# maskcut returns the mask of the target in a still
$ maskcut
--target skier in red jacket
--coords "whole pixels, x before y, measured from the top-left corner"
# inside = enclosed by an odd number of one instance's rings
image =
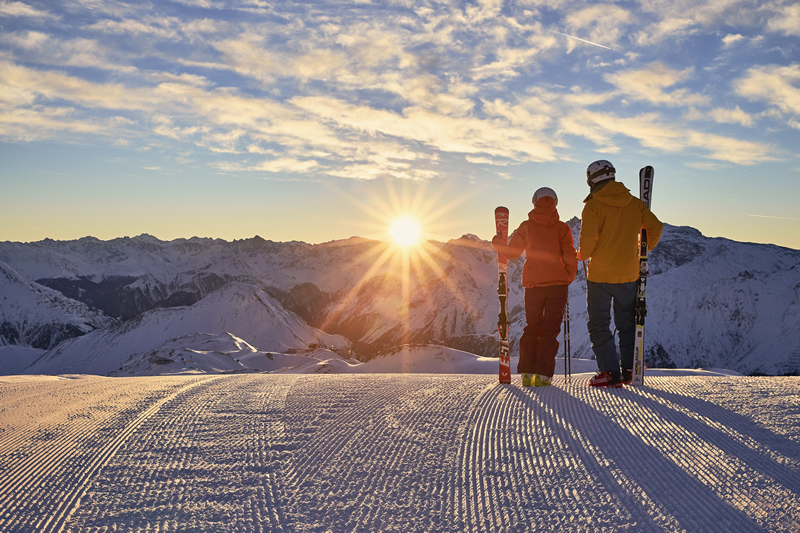
[[[523,269],[523,285],[525,289],[525,302],[526,324],[520,342],[520,357],[517,371],[522,374],[523,386],[549,386],[555,369],[555,359],[559,346],[557,338],[568,297],[568,287],[577,274],[577,259],[571,230],[565,223],[560,221],[556,207],[558,200],[556,193],[551,188],[544,187],[537,190],[533,197],[534,209],[528,213],[528,217],[512,235],[507,246],[498,235],[492,241],[493,248],[509,259],[515,259],[525,253],[526,259]]]

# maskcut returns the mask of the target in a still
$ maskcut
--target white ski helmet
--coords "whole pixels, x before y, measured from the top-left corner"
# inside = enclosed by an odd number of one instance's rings
[[[589,165],[586,172],[587,180],[587,184],[591,188],[603,181],[610,179],[615,179],[615,168],[608,160],[598,160]]]
[[[554,190],[550,188],[546,187],[542,187],[537,190],[534,194],[532,200],[534,205],[540,198],[545,197],[550,197],[554,199],[556,207],[558,203],[558,198]]]

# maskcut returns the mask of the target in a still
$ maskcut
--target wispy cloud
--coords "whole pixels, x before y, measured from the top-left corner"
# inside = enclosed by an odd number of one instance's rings
[[[177,37],[179,33],[173,26],[180,21],[175,19],[153,20],[135,20],[127,19],[119,21],[106,19],[87,26],[87,30],[105,33],[118,34],[128,34],[136,36],[141,35],[153,35],[162,38],[169,39],[173,39]]]
[[[738,94],[754,101],[765,101],[768,105],[773,106],[784,113],[795,115],[800,114],[800,64],[786,66],[770,65],[750,68],[744,76],[733,83]]]
[[[0,17],[21,17],[37,19],[58,19],[59,17],[47,11],[40,10],[21,2],[14,2],[2,1],[0,4]]]
[[[642,0],[640,12],[648,14],[656,20],[648,24],[635,35],[635,42],[642,46],[655,46],[667,40],[676,40],[701,33],[705,28],[753,26],[762,18],[758,3],[748,0],[725,0],[709,2],[698,2],[691,0],[677,0],[669,2],[659,2],[652,0]]]
[[[743,2],[733,1],[697,6],[687,0],[674,5],[647,1],[637,12],[617,3],[574,8],[556,1],[548,4],[553,20],[545,21],[536,2],[517,8],[492,0],[467,5],[400,2],[329,9],[322,5],[301,4],[291,8],[254,0],[231,5],[221,0],[179,0],[189,11],[151,9],[125,3],[77,0],[48,12],[17,2],[0,3],[0,16],[23,18],[35,25],[0,35],[5,52],[0,57],[0,133],[16,140],[52,137],[63,131],[100,135],[113,140],[141,138],[144,145],[170,140],[225,158],[224,167],[279,173],[350,175],[361,180],[383,175],[418,179],[448,173],[444,160],[488,168],[572,158],[575,148],[568,139],[581,137],[607,152],[620,152],[632,138],[639,146],[668,153],[684,152],[746,165],[775,158],[774,146],[712,128],[718,124],[752,127],[759,113],[709,96],[705,71],[674,59],[643,62],[640,57],[652,58],[651,44],[714,24],[735,21]],[[797,66],[751,67],[735,84],[738,96],[795,117],[800,107]],[[729,33],[717,45],[723,50],[747,37]],[[49,29],[43,22],[57,18],[67,31]],[[640,27],[648,28],[649,38],[632,34]],[[702,121],[708,132],[691,126]],[[791,19],[793,8],[780,10]],[[770,31],[785,31],[771,22]]]
[[[686,152],[696,152],[707,158],[742,165],[751,165],[759,162],[776,160],[775,149],[765,144],[712,134],[666,124],[660,116],[654,113],[630,117],[620,117],[605,113],[581,111],[573,114],[564,121],[564,127],[570,134],[583,136],[597,144],[604,150],[613,152],[617,149],[612,138],[619,136],[625,136],[635,139],[643,146],[669,153]]]
[[[69,108],[40,107],[34,110],[26,109],[0,110],[0,136],[23,141],[36,141],[59,138],[65,133],[76,134],[107,134],[112,131],[105,124],[89,122],[84,118],[76,118],[74,110]]]
[[[680,71],[670,68],[660,62],[655,62],[642,69],[629,69],[606,75],[605,79],[610,83],[616,86],[619,91],[636,100],[645,101],[655,104],[673,106],[705,105],[709,103],[709,99],[706,95],[694,94],[688,89],[684,88],[667,91],[666,89],[689,80],[694,73],[694,69],[690,67]]]
[[[755,123],[754,118],[749,114],[741,110],[739,106],[734,109],[717,108],[710,111],[709,115],[718,123],[739,124],[746,127],[752,127]]]
[[[45,65],[88,67],[93,67],[106,70],[129,72],[137,71],[136,67],[120,63],[109,57],[109,51],[98,40],[82,38],[62,39],[49,34],[36,31],[28,31],[21,33],[10,32],[0,35],[0,41],[20,51],[26,58]]]
[[[598,4],[575,11],[568,12],[565,19],[568,34],[560,34],[574,39],[597,46],[610,49],[610,45],[617,43],[623,35],[627,33],[628,27],[636,20],[632,12],[616,4]],[[574,35],[584,35],[587,39],[580,39]]]
[[[800,36],[800,4],[793,2],[778,7],[773,17],[771,17],[767,24],[767,29],[789,36]]]
[[[668,39],[678,37],[689,33],[695,28],[696,22],[690,18],[674,17],[669,17],[647,26],[646,28],[635,33],[635,41],[639,46],[648,47],[657,45]]]

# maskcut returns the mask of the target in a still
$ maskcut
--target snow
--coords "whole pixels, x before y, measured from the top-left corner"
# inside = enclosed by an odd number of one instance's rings
[[[339,335],[330,335],[308,325],[295,315],[287,312],[275,299],[252,285],[234,282],[210,294],[192,306],[151,310],[131,320],[66,341],[46,353],[25,369],[26,373],[50,374],[73,373],[88,373],[102,375],[138,375],[176,372],[173,365],[156,363],[168,360],[184,363],[193,360],[197,365],[182,364],[182,369],[193,368],[198,371],[229,371],[245,369],[237,359],[260,350],[264,353],[285,352],[291,349],[304,349],[313,344],[331,346],[338,350],[348,350],[351,343]],[[164,371],[152,371],[151,362]],[[255,369],[268,369],[261,365],[255,365]]]
[[[576,373],[569,384],[558,374],[551,388],[521,388],[517,376],[511,385],[498,385],[496,375],[423,373],[418,373],[304,374],[268,373],[205,374],[114,378],[82,375],[5,377],[0,380],[0,530],[5,531],[679,531],[796,531],[800,526],[800,377],[742,377],[714,369],[649,372],[645,387],[603,390],[587,387],[588,373]],[[343,366],[351,363],[319,349],[316,356]],[[451,363],[462,356],[449,353]]]
[[[0,346],[0,366],[3,369],[0,374],[19,374],[35,360],[44,353],[44,350],[16,345],[8,345],[6,346]]]
[[[496,351],[497,293],[496,255],[488,242],[470,234],[444,243],[428,242],[418,249],[405,278],[400,255],[391,253],[386,244],[356,237],[317,245],[269,242],[259,238],[231,242],[198,238],[163,241],[146,235],[103,241],[88,237],[74,241],[0,244],[0,344],[15,344],[50,350],[46,359],[30,371],[41,373],[82,372],[57,362],[65,350],[82,352],[87,362],[98,362],[92,373],[110,373],[173,339],[190,334],[233,334],[266,354],[311,344],[329,345],[310,326],[340,334],[356,345],[361,356],[370,356],[383,347],[408,342],[436,342],[486,355]],[[654,365],[684,368],[725,367],[746,374],[789,375],[800,372],[800,251],[706,237],[692,228],[666,225],[662,240],[649,256],[647,358]],[[573,356],[585,359],[592,357],[586,322],[584,271],[582,267],[570,290]],[[511,347],[514,352],[525,323],[521,282],[522,259],[509,262]],[[576,218],[569,222],[576,237],[580,221]],[[84,340],[72,342],[69,338],[89,332]],[[129,329],[140,326],[142,330],[134,334]]]
[[[797,252],[704,238],[689,228],[671,228],[654,260],[653,288],[659,296],[648,320],[648,342],[704,369],[648,369],[645,386],[603,391],[587,386],[597,366],[588,358],[581,279],[571,286],[573,356],[569,381],[558,357],[554,387],[522,389],[518,375],[509,386],[497,384],[498,361],[436,344],[399,345],[363,363],[353,359],[350,340],[312,327],[263,289],[313,281],[338,298],[330,309],[365,340],[386,341],[396,328],[399,278],[386,274],[372,291],[350,292],[370,262],[371,243],[357,238],[315,246],[257,240],[229,243],[195,239],[164,243],[146,235],[107,243],[90,238],[66,243],[7,244],[0,247],[1,324],[13,343],[0,349],[0,531],[670,531],[799,531],[800,523],[800,377],[745,377],[724,367],[730,362],[739,370],[797,368]],[[409,303],[408,332],[434,331],[433,338],[484,336],[496,330],[496,265],[486,242],[468,235],[444,246],[452,262],[444,284],[430,283],[422,299]],[[198,265],[219,265],[219,279],[233,280],[189,306],[151,309],[126,321],[113,320],[32,280],[43,278],[134,276],[143,293],[183,289],[215,272]],[[521,310],[518,278],[513,278],[512,309]],[[419,277],[442,278],[443,268],[432,268]],[[353,247],[364,247],[364,255],[353,261]],[[714,271],[713,291],[701,291]],[[719,331],[722,336],[705,338],[700,331]],[[682,294],[667,289],[687,282]],[[716,263],[721,257],[727,265],[721,275]]]

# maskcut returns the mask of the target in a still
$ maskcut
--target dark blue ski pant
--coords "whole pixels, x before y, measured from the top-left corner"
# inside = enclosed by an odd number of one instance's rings
[[[595,355],[599,371],[619,372],[623,369],[631,369],[633,365],[633,355],[635,340],[635,310],[637,282],[621,283],[601,283],[589,281],[587,287],[588,330],[592,349]],[[612,312],[612,306],[614,322],[619,338],[619,352],[614,341],[614,334],[610,328]]]

